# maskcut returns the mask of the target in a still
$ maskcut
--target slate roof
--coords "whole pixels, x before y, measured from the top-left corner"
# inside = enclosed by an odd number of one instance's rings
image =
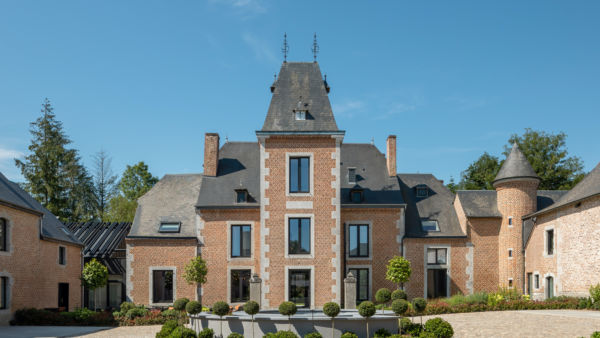
[[[357,207],[380,206],[386,205],[398,207],[404,203],[399,183],[397,178],[388,176],[386,160],[384,156],[374,145],[366,144],[342,144],[341,149],[341,202],[343,207]],[[350,202],[350,191],[358,188],[363,190],[363,202],[359,204]],[[356,168],[356,184],[350,184],[348,180],[348,168]]]
[[[138,199],[138,206],[134,220],[128,237],[179,238],[196,238],[196,217],[195,206],[202,183],[202,174],[184,174],[182,175],[166,175],[149,191]],[[180,222],[180,233],[162,233],[158,232],[161,222]]]
[[[85,258],[109,258],[113,253],[124,240],[130,229],[132,223],[128,222],[97,222],[72,222],[65,224],[69,229],[85,246],[83,252]]]
[[[507,157],[493,182],[494,185],[502,181],[510,179],[519,178],[534,178],[539,180],[539,178],[531,166],[531,165],[516,143],[514,143],[510,153]]]
[[[263,127],[258,133],[272,132],[276,133],[289,132],[301,133],[308,132],[339,132],[332,110],[327,91],[318,63],[314,62],[284,62],[281,67],[278,78],[273,84],[273,94]],[[306,120],[295,121],[294,110],[308,110]]]
[[[219,159],[218,163],[217,176],[213,177],[205,176],[202,181],[202,185],[195,205],[199,208],[258,208],[260,199],[260,179],[259,175],[260,167],[259,143],[255,142],[228,142],[223,145],[219,151]],[[235,189],[247,189],[249,197],[248,203],[235,203]]]
[[[459,222],[453,203],[455,196],[451,191],[446,188],[442,182],[430,174],[398,174],[400,185],[404,199],[407,204],[405,217],[406,227],[406,237],[412,238],[433,237],[466,237],[461,228]],[[421,229],[421,220],[437,220],[440,232],[426,232]],[[422,198],[416,197],[416,189],[418,186],[427,187],[429,193],[427,197]]]
[[[501,218],[502,216],[497,207],[497,192],[494,190],[461,190],[456,192],[466,216],[473,218]],[[567,193],[567,191],[557,190],[552,191],[548,190],[538,190],[537,195],[537,210],[540,210],[552,204],[562,196]]]
[[[42,237],[78,245],[83,245],[65,226],[59,219],[43,206],[28,193],[17,184],[9,180],[0,172],[0,201],[13,207],[34,213],[42,217],[42,228],[41,233]]]

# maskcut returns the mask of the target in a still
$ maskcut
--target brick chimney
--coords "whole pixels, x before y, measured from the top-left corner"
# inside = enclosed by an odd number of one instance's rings
[[[387,147],[386,152],[387,156],[386,161],[387,159],[387,167],[389,175],[390,176],[396,176],[397,172],[396,167],[396,135],[390,135],[387,139]]]
[[[219,149],[219,133],[205,133],[204,158],[204,175],[209,176],[216,176],[217,174],[218,163]]]

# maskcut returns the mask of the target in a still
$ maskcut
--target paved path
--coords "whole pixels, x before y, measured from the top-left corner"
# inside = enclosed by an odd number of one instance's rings
[[[42,337],[68,337],[84,335],[96,332],[101,332],[101,330],[111,329],[108,327],[93,327],[87,326],[83,327],[71,326],[0,326],[0,338],[14,338],[19,337],[19,338]]]
[[[452,314],[424,317],[423,320],[434,317],[441,317],[452,324],[456,338],[475,337],[589,337],[595,331],[600,331],[600,311],[552,310],[529,310],[527,311],[504,311]],[[419,318],[415,316],[414,321],[418,322]]]
[[[161,328],[161,325],[151,325],[147,326],[126,326],[113,328],[109,330],[105,330],[96,332],[91,334],[80,336],[81,337],[90,338],[103,337],[101,338],[114,337],[124,338],[143,337],[154,338],[157,332],[159,332]]]

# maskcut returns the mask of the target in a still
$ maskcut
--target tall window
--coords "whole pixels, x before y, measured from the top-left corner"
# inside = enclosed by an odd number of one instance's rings
[[[547,255],[553,255],[554,249],[554,230],[552,229],[546,231],[547,249]]]
[[[290,193],[306,193],[310,192],[309,183],[309,157],[292,157],[289,161],[289,189]]]
[[[447,262],[447,249],[443,248],[431,248],[427,250],[427,264],[436,265],[446,264]]]
[[[297,307],[305,307],[309,308],[311,299],[311,270],[289,270],[288,277],[289,288],[288,292],[288,297],[289,301],[295,303]]]
[[[6,309],[8,306],[8,277],[0,277],[0,309]]]
[[[356,299],[357,303],[364,301],[369,299],[369,270],[365,268],[353,268],[348,270],[353,274],[357,281],[356,288]]]
[[[153,303],[169,303],[173,302],[173,270],[153,270]]]
[[[61,246],[59,246],[59,254],[58,263],[61,265],[66,265],[66,248]]]
[[[533,277],[535,277],[534,280],[535,289],[539,289],[540,287],[540,282],[539,275],[537,274]]]
[[[348,168],[348,183],[351,184],[355,184],[356,182],[356,168]]]
[[[231,270],[231,302],[234,303],[244,302],[248,301],[250,296],[249,287],[249,281],[251,277],[251,270]]]
[[[289,226],[288,253],[290,254],[310,254],[311,243],[310,234],[310,218],[289,218]]]
[[[550,277],[546,277],[546,297],[549,298],[553,298],[554,296],[554,282],[553,277],[549,276]]]
[[[251,257],[251,225],[231,225],[231,257]]]
[[[349,240],[349,257],[369,257],[369,225],[349,225],[349,234],[348,232]]]
[[[8,251],[7,227],[6,220],[2,218],[0,218],[0,251]]]

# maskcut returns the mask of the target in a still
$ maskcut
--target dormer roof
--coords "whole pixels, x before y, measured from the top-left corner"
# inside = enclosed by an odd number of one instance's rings
[[[540,179],[525,156],[521,151],[516,142],[515,142],[512,147],[511,151],[507,157],[493,182],[494,186],[497,184],[507,180],[528,178],[540,180]]]

